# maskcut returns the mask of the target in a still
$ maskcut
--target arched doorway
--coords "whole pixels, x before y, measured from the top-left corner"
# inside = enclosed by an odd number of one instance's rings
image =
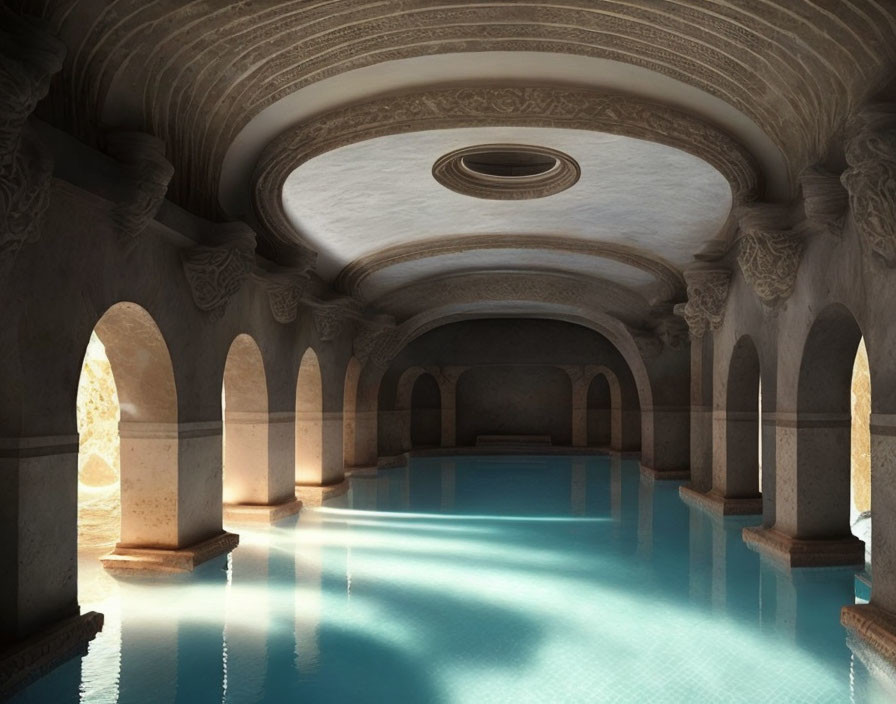
[[[759,356],[755,345],[749,336],[743,336],[735,344],[729,364],[726,383],[724,415],[716,420],[723,422],[724,444],[719,446],[715,462],[713,488],[729,502],[737,502],[741,505],[737,513],[761,513],[760,456],[760,382],[761,376]]]
[[[361,372],[361,363],[354,356],[349,360],[346,370],[343,397],[343,467],[353,467],[357,465],[356,456],[357,399],[358,395],[358,388]]]
[[[222,388],[223,446],[223,500],[225,504],[267,504],[271,502],[269,475],[268,440],[268,398],[266,378],[262,354],[254,340],[249,335],[241,334],[235,338],[229,350],[225,365]]]
[[[813,324],[804,347],[798,382],[797,475],[797,498],[795,510],[795,537],[803,539],[846,539],[851,537],[850,512],[852,449],[852,386],[857,353],[862,336],[860,328],[851,313],[843,305],[833,305],[824,309]],[[865,557],[857,548],[855,560],[859,563]]]
[[[411,395],[410,426],[410,448],[438,447],[441,445],[441,393],[437,382],[431,374],[424,373],[419,375],[414,383]]]
[[[120,303],[111,307],[96,324],[85,356],[78,396],[78,426],[82,451],[79,455],[79,478],[85,486],[79,493],[79,534],[84,541],[110,545],[116,542],[120,548],[179,548],[178,505],[178,410],[173,370],[167,346],[159,329],[147,311],[134,303]],[[109,512],[98,525],[96,513],[101,506]],[[120,510],[119,533],[115,537],[114,514]],[[97,485],[103,487],[98,503]]]
[[[295,479],[297,484],[304,485],[321,486],[323,477],[322,459],[323,441],[323,395],[321,370],[317,354],[309,347],[302,357],[298,374],[296,395],[295,442]]]

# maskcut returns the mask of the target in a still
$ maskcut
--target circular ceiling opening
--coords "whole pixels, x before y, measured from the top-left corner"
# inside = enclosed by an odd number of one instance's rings
[[[445,187],[462,194],[485,199],[516,200],[540,198],[558,193],[569,188],[577,182],[580,176],[580,169],[576,161],[562,152],[544,147],[509,144],[493,144],[472,146],[451,152],[438,159],[433,167],[433,177]]]
[[[479,152],[461,157],[461,163],[464,168],[477,174],[501,178],[516,178],[541,175],[557,167],[559,162],[555,157],[543,153],[521,150],[517,151],[498,150]]]

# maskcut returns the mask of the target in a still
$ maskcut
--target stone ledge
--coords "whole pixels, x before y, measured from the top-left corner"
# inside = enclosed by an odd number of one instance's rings
[[[864,542],[852,536],[835,539],[795,539],[775,529],[756,526],[743,528],[742,538],[749,548],[789,568],[808,567],[861,566],[865,565],[865,555]]]
[[[754,497],[732,498],[725,497],[713,491],[703,492],[694,489],[687,485],[679,487],[679,494],[682,500],[690,506],[704,510],[715,515],[724,516],[739,516],[762,515],[762,499],[761,495]]]
[[[296,485],[296,494],[303,504],[307,507],[317,507],[321,506],[323,502],[331,498],[345,494],[349,488],[349,482],[346,478],[340,482],[335,484],[319,486],[313,485]]]
[[[641,464],[640,471],[641,476],[652,481],[685,481],[690,480],[690,470],[662,470],[651,468]]]
[[[91,611],[85,614],[65,619],[3,650],[0,654],[0,699],[5,699],[73,657],[86,654],[89,642],[102,630],[104,618],[101,613]]]
[[[853,635],[872,648],[875,653],[886,661],[892,666],[896,666],[896,615],[872,604],[863,604],[844,606],[841,611],[841,624],[851,631]]]
[[[269,505],[259,504],[225,504],[223,508],[223,517],[225,522],[232,523],[273,524],[287,517],[299,513],[303,505],[299,499],[293,498],[282,503]]]
[[[208,560],[231,551],[239,545],[239,536],[231,533],[224,532],[209,539],[185,548],[175,549],[140,548],[117,546],[113,552],[101,559],[104,567],[113,574],[132,575],[142,573],[180,573],[192,571],[198,565]]]

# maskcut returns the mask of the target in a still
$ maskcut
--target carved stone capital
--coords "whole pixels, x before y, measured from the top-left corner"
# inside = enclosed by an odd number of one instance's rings
[[[723,322],[731,275],[730,270],[723,268],[706,269],[699,268],[686,271],[684,275],[687,286],[688,302],[674,306],[674,313],[683,317],[694,337],[701,337],[709,330],[717,330]]]
[[[663,349],[663,342],[657,335],[650,331],[646,330],[630,330],[632,337],[643,359],[652,359],[660,355]]]
[[[348,298],[340,300],[326,302],[314,307],[312,311],[312,319],[319,339],[323,342],[328,342],[336,339],[343,331],[352,313],[356,312],[357,306],[354,300]]]
[[[200,310],[209,312],[214,321],[222,316],[231,297],[236,294],[251,273],[254,264],[255,232],[242,221],[220,225],[212,242],[185,249],[181,253],[183,268],[196,305]]]
[[[0,258],[14,258],[24,243],[35,241],[40,235],[44,214],[48,205],[53,166],[52,157],[40,138],[26,123],[37,104],[47,93],[52,75],[61,69],[65,51],[64,44],[51,35],[43,22],[34,18],[15,15],[0,8],[0,92]]]
[[[876,255],[888,266],[896,266],[896,104],[874,104],[866,107],[855,115],[847,125],[848,136],[845,153],[849,168],[841,175],[842,182],[849,192],[849,201],[853,220],[859,235],[872,254]]]
[[[386,366],[394,358],[398,351],[398,345],[400,341],[400,334],[397,328],[393,326],[382,326],[367,324],[362,324],[353,341],[354,356],[363,364],[370,363],[377,366]]]
[[[275,269],[264,272],[257,277],[267,293],[269,305],[272,315],[277,322],[287,324],[294,322],[297,317],[300,303],[310,281],[309,277],[304,269],[292,267],[279,267]]]
[[[740,231],[737,260],[744,277],[764,304],[774,308],[784,301],[792,292],[805,247],[805,231],[792,227],[793,215],[790,207],[765,204],[759,204],[745,209],[740,214]]]
[[[123,165],[123,181],[120,187],[121,195],[113,210],[113,217],[119,237],[128,244],[133,244],[136,238],[155,217],[165,197],[169,184],[175,169],[165,156],[165,145],[161,140],[149,134],[138,132],[114,132],[107,135],[107,152]]]

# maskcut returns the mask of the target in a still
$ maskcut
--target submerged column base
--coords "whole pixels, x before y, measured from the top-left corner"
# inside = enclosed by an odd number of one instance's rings
[[[756,526],[744,528],[742,534],[744,542],[751,549],[789,567],[863,566],[865,562],[865,549],[864,542],[852,536],[834,539],[799,539],[791,537],[775,529]]]
[[[850,631],[850,634],[864,645],[870,648],[874,655],[884,660],[892,666],[896,666],[896,615],[873,604],[845,605],[841,611],[841,624]]]
[[[103,566],[112,573],[132,574],[143,573],[175,573],[190,572],[198,565],[213,558],[231,551],[239,545],[239,535],[224,532],[209,539],[184,548],[172,549],[144,548],[117,546],[113,552],[101,559]]]
[[[65,619],[3,650],[0,654],[0,699],[5,699],[74,656],[86,654],[88,645],[103,628],[104,618],[100,612],[90,612]]]
[[[287,517],[298,514],[304,504],[297,498],[293,498],[282,503],[269,505],[265,504],[225,504],[223,510],[223,517],[225,522],[234,523],[273,524]]]
[[[702,492],[686,485],[679,487],[679,494],[682,500],[689,505],[716,515],[726,516],[762,515],[762,496],[729,498],[714,491]]]
[[[296,494],[303,504],[308,507],[318,507],[322,505],[323,501],[347,493],[349,486],[349,481],[344,478],[341,482],[329,485],[296,485]]]
[[[664,470],[648,467],[642,464],[640,466],[640,472],[643,477],[656,481],[661,481],[668,480],[675,481],[690,480],[690,470]]]

